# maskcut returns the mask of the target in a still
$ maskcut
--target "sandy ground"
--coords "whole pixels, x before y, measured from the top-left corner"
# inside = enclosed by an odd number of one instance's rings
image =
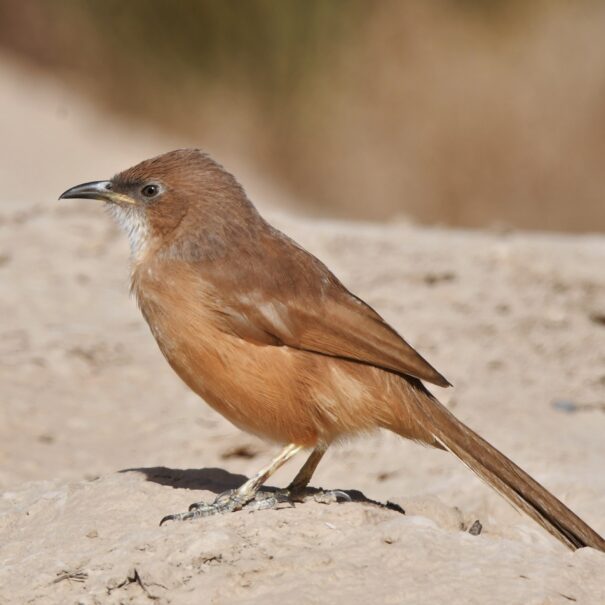
[[[269,459],[276,449],[236,430],[187,390],[166,365],[128,293],[128,254],[126,241],[97,204],[83,201],[55,202],[59,191],[84,180],[103,178],[143,157],[142,150],[160,145],[162,140],[138,138],[94,166],[90,139],[96,131],[97,152],[111,149],[113,130],[88,130],[95,121],[70,106],[69,120],[28,110],[20,120],[32,116],[56,132],[41,143],[56,170],[42,164],[42,150],[31,148],[31,171],[7,170],[0,219],[0,604],[193,603],[477,603],[541,605],[605,602],[605,555],[587,548],[572,554],[495,495],[449,454],[425,449],[382,432],[329,451],[312,485],[362,491],[369,500],[398,503],[407,514],[362,501],[329,506],[311,503],[251,514],[245,512],[158,528],[159,518],[241,483]],[[272,212],[272,220],[331,266],[348,287],[368,301],[456,385],[437,394],[461,418],[539,479],[603,535],[605,524],[605,238],[470,232],[420,228],[405,223],[378,225],[306,220]],[[40,92],[25,80],[0,100],[16,112]],[[301,457],[279,471],[270,486],[285,486],[303,461]],[[2,148],[14,167],[25,161],[18,150],[11,156]],[[484,529],[478,537],[467,532],[477,519]],[[3,132],[18,132],[3,112]]]
[[[49,203],[43,205],[5,204],[2,216],[2,299],[0,303],[0,358],[2,375],[0,569],[0,603],[142,603],[152,598],[162,603],[327,602],[340,598],[353,602],[415,603],[422,602],[477,603],[603,603],[605,599],[605,555],[586,549],[572,555],[501,501],[449,454],[425,449],[382,432],[331,451],[319,469],[313,485],[360,490],[370,499],[400,503],[407,515],[361,502],[328,506],[310,503],[276,511],[245,513],[158,528],[159,518],[238,484],[268,460],[274,448],[240,432],[210,410],[181,384],[164,362],[127,292],[128,255],[125,240],[94,202]],[[302,220],[273,215],[276,222],[331,265],[346,284],[377,308],[454,382],[456,388],[441,394],[455,412],[516,460],[603,533],[605,529],[605,413],[604,243],[601,238],[452,232],[400,224],[388,227]],[[270,485],[285,485],[296,469],[294,462],[280,472]],[[477,518],[484,527],[480,537],[465,532]]]

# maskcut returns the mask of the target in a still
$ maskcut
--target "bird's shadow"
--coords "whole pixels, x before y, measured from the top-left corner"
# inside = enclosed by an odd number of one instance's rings
[[[230,489],[235,489],[244,483],[248,478],[243,475],[234,474],[220,468],[182,469],[174,469],[161,467],[135,468],[122,469],[119,473],[134,472],[142,473],[148,481],[178,489],[201,490],[210,491],[218,495]]]
[[[173,469],[165,467],[150,467],[146,468],[132,468],[120,470],[119,473],[136,472],[144,474],[147,480],[162,485],[179,489],[202,490],[210,491],[217,495],[229,490],[235,489],[242,485],[247,479],[244,475],[234,474],[220,468],[184,469]],[[373,500],[367,497],[359,490],[338,490],[348,495],[352,502],[362,503],[405,514],[403,508],[397,504],[389,501],[385,503]],[[306,491],[311,495],[323,491],[319,488],[308,487]],[[272,492],[277,491],[277,487],[263,486],[263,491]]]

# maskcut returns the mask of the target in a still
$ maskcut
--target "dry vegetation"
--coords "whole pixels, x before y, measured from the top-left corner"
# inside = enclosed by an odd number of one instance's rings
[[[321,213],[381,219],[403,213],[424,221],[466,226],[497,226],[584,231],[605,229],[605,205],[601,199],[605,183],[605,4],[587,0],[572,2],[490,2],[446,0],[366,3],[353,0],[226,3],[191,1],[168,3],[161,0],[118,2],[113,0],[53,3],[0,0],[0,40],[7,51],[38,64],[114,108],[194,136],[204,147],[236,149],[257,163],[258,169],[287,187]]]
[[[324,80],[331,92],[300,131],[300,144],[286,157],[287,143],[277,157],[287,158],[279,167],[311,199],[319,199],[347,214],[384,217],[402,211],[424,220],[471,226],[501,224],[540,229],[586,230],[605,228],[604,180],[605,156],[605,39],[602,35],[605,18],[605,5],[596,3],[552,4],[529,13],[475,18],[434,3],[384,3],[367,26],[359,43],[346,48]]]

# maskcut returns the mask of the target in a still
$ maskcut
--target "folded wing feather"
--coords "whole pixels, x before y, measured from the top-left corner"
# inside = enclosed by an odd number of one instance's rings
[[[281,241],[289,250],[271,249],[263,255],[262,261],[242,268],[241,273],[219,274],[203,267],[206,278],[211,277],[216,286],[217,305],[224,330],[255,343],[276,346],[285,346],[371,365],[396,373],[412,376],[443,387],[450,386],[449,382],[416,351],[368,305],[348,291],[318,259],[284,237]]]

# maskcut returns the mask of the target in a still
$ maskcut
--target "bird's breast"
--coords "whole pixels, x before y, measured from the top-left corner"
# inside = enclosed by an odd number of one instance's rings
[[[170,269],[151,266],[136,268],[133,274],[133,288],[142,312],[163,354],[173,369],[189,387],[226,418],[242,429],[279,442],[294,442],[311,446],[318,441],[318,425],[308,405],[301,405],[305,389],[301,356],[287,347],[260,345],[224,331],[221,322],[221,313],[212,285],[175,263]]]
[[[184,382],[210,405],[238,427],[274,441],[313,446],[321,441],[327,443],[344,435],[372,429],[378,426],[396,429],[415,438],[413,427],[401,428],[399,424],[402,413],[401,400],[406,398],[401,390],[407,383],[397,376],[373,367],[286,346],[277,346],[248,339],[229,332],[221,320],[225,311],[219,303],[224,298],[200,275],[183,262],[161,265],[138,266],[133,275],[133,286],[139,305],[162,352],[171,366]]]

